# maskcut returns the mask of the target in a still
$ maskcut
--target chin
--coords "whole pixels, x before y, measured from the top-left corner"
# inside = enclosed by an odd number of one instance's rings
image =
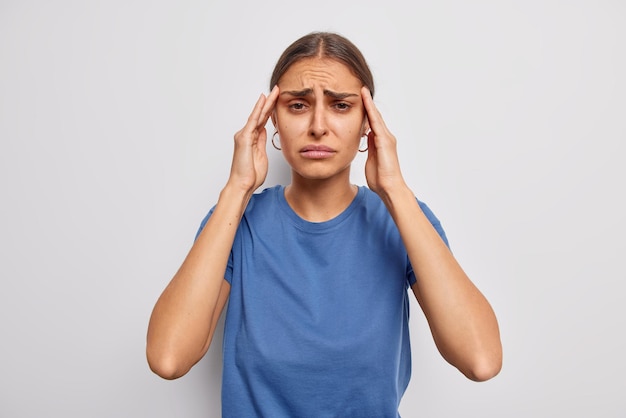
[[[350,173],[349,166],[341,170],[336,170],[320,169],[316,170],[312,169],[305,169],[299,170],[292,168],[292,176],[296,176],[306,180],[315,181],[321,181],[328,180],[334,178],[338,178],[345,175],[348,179]]]

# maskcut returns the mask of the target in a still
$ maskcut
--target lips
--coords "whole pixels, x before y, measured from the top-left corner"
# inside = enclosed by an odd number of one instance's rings
[[[331,148],[327,146],[321,145],[308,145],[301,149],[300,153],[303,157],[313,159],[321,159],[328,158],[334,155],[336,151]]]

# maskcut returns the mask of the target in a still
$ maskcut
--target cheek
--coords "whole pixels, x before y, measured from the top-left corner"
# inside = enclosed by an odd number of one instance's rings
[[[295,136],[300,135],[304,132],[306,132],[307,126],[304,122],[304,118],[296,118],[292,116],[288,115],[287,116],[278,114],[276,120],[276,126],[282,138],[292,138]]]
[[[297,126],[292,123],[283,123],[281,124],[277,124],[280,135],[281,149],[282,147],[283,154],[287,155],[291,153],[292,151],[298,147],[298,143],[302,141],[298,138],[302,138],[304,134],[301,133]]]
[[[292,124],[284,124],[286,123],[280,124],[280,122],[277,126],[280,137],[281,143],[283,148],[287,148],[288,150],[290,144],[295,136],[294,132],[294,128]]]
[[[359,141],[362,135],[362,123],[360,119],[354,118],[339,118],[334,125],[334,129],[337,135],[348,141]]]

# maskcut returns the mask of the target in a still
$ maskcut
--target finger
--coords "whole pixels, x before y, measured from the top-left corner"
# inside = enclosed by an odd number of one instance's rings
[[[361,91],[362,95],[362,98],[367,115],[369,121],[370,127],[374,132],[378,134],[385,133],[390,133],[383,119],[381,114],[377,108],[374,103],[370,92],[367,87],[362,87]]]
[[[375,136],[376,136],[373,130],[370,130],[367,135],[368,147],[368,154],[373,157],[375,157],[376,153],[376,147]]]
[[[276,84],[268,96],[265,103],[257,124],[258,127],[263,127],[267,122],[269,118],[275,107],[276,102],[279,95],[279,88]]]
[[[248,118],[247,122],[243,129],[245,131],[250,131],[256,129],[258,121],[265,103],[266,103],[266,98],[264,94],[261,94]]]

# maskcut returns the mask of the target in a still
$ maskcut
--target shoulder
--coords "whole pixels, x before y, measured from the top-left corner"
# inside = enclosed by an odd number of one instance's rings
[[[253,210],[257,207],[267,205],[272,205],[277,203],[279,194],[284,192],[284,186],[280,185],[276,185],[271,187],[265,188],[258,192],[254,193],[251,197],[247,207],[246,212]]]
[[[439,219],[437,217],[427,204],[423,202],[418,199],[419,205],[422,211],[429,221],[433,227],[438,233],[446,245],[446,246],[450,247],[448,239]]]
[[[437,217],[434,213],[426,203],[416,198],[419,205],[421,209],[424,214],[433,225],[441,223]]]
[[[244,217],[249,217],[256,213],[264,213],[273,210],[273,206],[278,204],[278,194],[282,192],[285,186],[277,185],[275,186],[266,188],[252,195],[244,213]],[[210,208],[208,213],[204,216],[196,233],[195,238],[196,239],[215,210],[216,204]]]
[[[363,205],[369,210],[375,209],[376,214],[383,210],[385,215],[391,217],[384,204],[378,195],[365,186],[361,186],[364,194]],[[415,197],[422,211],[434,228],[439,234],[445,243],[449,246],[448,239],[439,219],[427,204],[423,201]]]
[[[386,208],[383,202],[378,195],[366,186],[359,186],[364,196],[363,201],[363,206],[369,207]],[[427,204],[416,197],[416,199],[422,211],[431,222],[432,223],[439,223],[438,219],[430,208]]]

